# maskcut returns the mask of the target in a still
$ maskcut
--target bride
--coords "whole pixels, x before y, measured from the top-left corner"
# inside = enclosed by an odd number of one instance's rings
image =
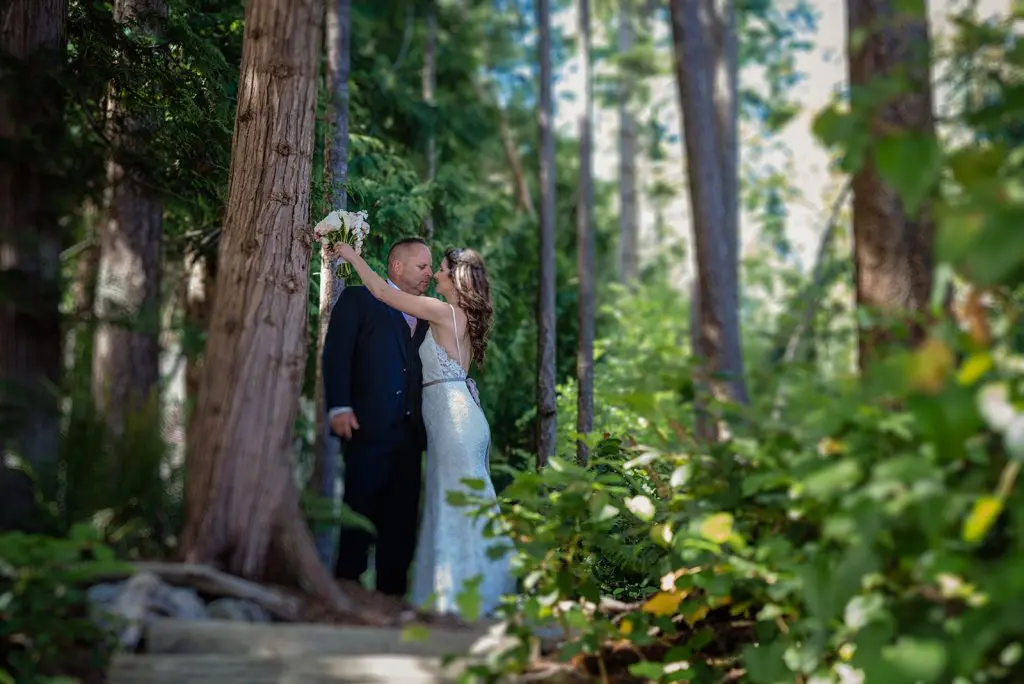
[[[470,584],[479,582],[476,590],[481,600],[481,615],[488,615],[499,604],[501,596],[514,591],[514,580],[508,569],[507,555],[493,560],[487,550],[495,542],[484,537],[485,520],[471,518],[467,509],[454,507],[445,502],[448,490],[467,490],[464,479],[482,480],[485,489],[471,493],[497,501],[489,470],[490,430],[468,370],[471,362],[483,365],[493,315],[488,277],[482,257],[471,249],[449,249],[435,275],[436,290],[446,301],[401,292],[375,273],[351,246],[343,242],[337,249],[341,257],[353,266],[372,295],[391,307],[429,323],[429,329],[419,350],[423,371],[422,412],[427,434],[426,488],[424,507],[413,566],[412,597],[414,605],[444,613],[460,613],[456,597]]]

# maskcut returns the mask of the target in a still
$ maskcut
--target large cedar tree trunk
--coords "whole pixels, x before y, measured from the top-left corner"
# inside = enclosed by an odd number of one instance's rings
[[[539,39],[540,106],[538,112],[540,153],[539,158],[540,208],[539,235],[539,271],[537,317],[538,340],[537,389],[537,466],[542,468],[554,454],[557,440],[556,389],[556,332],[555,309],[556,298],[555,209],[555,148],[553,82],[551,59],[551,33],[549,0],[537,0],[536,10]]]
[[[63,138],[62,91],[56,76],[63,62],[68,5],[66,0],[7,0],[0,5],[0,60],[11,60],[8,70],[0,70],[0,173],[0,455],[19,454],[34,469],[46,468],[56,460],[59,441],[58,391],[62,365],[60,259],[62,235],[59,218],[64,183],[48,173],[46,157]],[[12,527],[29,528],[34,527],[32,487],[25,477],[0,462],[0,529]]]
[[[141,178],[137,160],[144,154],[146,135],[159,121],[147,121],[132,111],[131,95],[118,91],[116,82],[111,91],[109,129],[114,151],[107,167],[107,186],[104,201],[105,216],[98,226],[99,257],[95,301],[97,323],[93,347],[92,386],[94,403],[104,412],[107,425],[114,435],[121,433],[127,415],[153,399],[159,384],[159,316],[163,205]],[[120,24],[134,23],[151,31],[168,10],[161,0],[114,0],[114,19]]]
[[[328,3],[326,32],[328,72],[328,83],[331,99],[331,121],[330,138],[325,146],[327,157],[326,167],[330,174],[330,202],[334,209],[345,210],[347,203],[346,193],[349,128],[349,92],[351,13],[351,0],[333,0]],[[312,488],[320,496],[334,501],[340,466],[340,441],[331,432],[327,420],[327,411],[331,408],[324,405],[323,376],[323,350],[332,311],[345,285],[336,272],[337,262],[326,252],[326,243],[321,244],[321,260],[316,389],[316,406],[317,426]],[[326,567],[333,567],[336,526],[324,526],[316,535],[318,552]]]
[[[671,0],[671,11],[676,73],[683,124],[698,280],[693,306],[698,307],[694,318],[700,323],[693,332],[694,354],[699,359],[698,388],[719,401],[746,404],[747,399],[739,326],[737,89],[738,69],[735,11],[731,0]],[[713,425],[698,414],[698,437],[709,440],[719,437],[724,425]]]
[[[634,112],[635,100],[634,76],[620,61],[619,72],[619,280],[628,285],[633,285],[638,273],[639,253],[639,227],[637,185],[637,124]],[[633,0],[619,0],[618,50],[620,58],[631,53],[635,45]]]
[[[892,322],[901,319],[909,323],[910,339],[904,341],[913,344],[923,336],[922,318],[928,309],[932,286],[934,225],[927,206],[912,214],[906,210],[897,192],[880,179],[870,148],[863,164],[853,177],[853,224],[857,304]],[[853,93],[866,92],[865,87],[874,80],[898,73],[905,75],[907,91],[876,108],[871,124],[874,136],[903,132],[935,136],[929,64],[930,39],[925,4],[919,1],[916,13],[899,12],[895,0],[847,0],[848,37],[847,45],[850,83]],[[858,350],[862,370],[887,345],[895,341],[890,324],[860,329]]]
[[[594,197],[593,193],[592,162],[593,125],[592,120],[593,99],[591,74],[590,33],[590,0],[580,0],[578,8],[579,56],[584,82],[584,103],[579,120],[579,174],[577,210],[577,264],[579,288],[579,320],[577,370],[578,393],[576,430],[578,434],[585,435],[593,430],[594,387],[595,288],[594,284],[595,256],[593,221]],[[580,439],[577,443],[577,461],[584,466],[588,460],[588,446]]]
[[[275,564],[283,560],[316,595],[340,609],[351,607],[317,557],[312,538],[300,511],[292,471],[293,431],[306,356],[306,314],[311,241],[309,206],[318,60],[322,41],[323,5],[315,0],[249,0],[246,7],[244,44],[231,158],[228,203],[218,251],[218,271],[198,406],[188,449],[186,519],[182,545],[186,560],[216,565],[256,581],[265,577],[273,550]]]

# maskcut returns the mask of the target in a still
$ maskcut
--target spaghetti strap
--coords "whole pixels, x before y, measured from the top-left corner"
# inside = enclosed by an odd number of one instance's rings
[[[454,330],[457,347],[458,359],[458,363],[462,366],[461,348],[459,331],[458,330],[456,314],[453,305],[449,304],[452,312],[453,318]]]

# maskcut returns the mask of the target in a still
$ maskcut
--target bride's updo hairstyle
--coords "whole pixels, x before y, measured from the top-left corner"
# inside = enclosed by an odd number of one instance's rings
[[[453,287],[458,296],[459,305],[467,315],[467,325],[472,347],[472,357],[478,366],[483,367],[493,316],[490,285],[485,263],[479,253],[471,249],[452,248],[446,251],[444,258],[447,264]]]

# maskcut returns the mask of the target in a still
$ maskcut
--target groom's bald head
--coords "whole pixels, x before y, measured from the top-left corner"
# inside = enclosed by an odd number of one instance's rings
[[[394,243],[388,252],[388,275],[392,282],[405,292],[418,295],[423,294],[428,288],[432,274],[432,259],[429,248],[424,240],[418,237],[408,237]]]

